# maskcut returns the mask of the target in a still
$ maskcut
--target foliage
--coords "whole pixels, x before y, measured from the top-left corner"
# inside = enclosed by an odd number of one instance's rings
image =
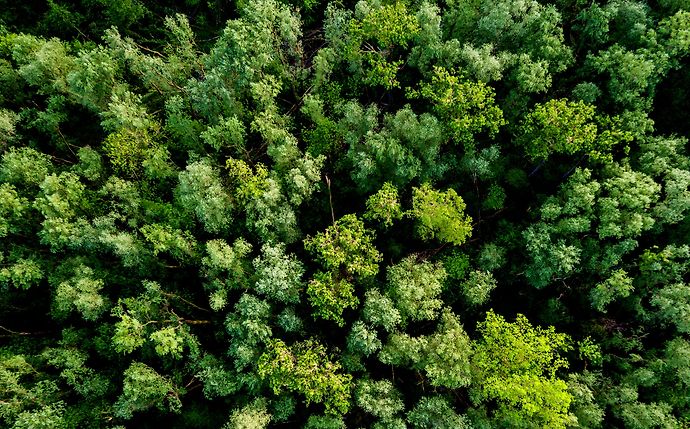
[[[354,308],[360,303],[354,292],[354,286],[345,279],[334,277],[333,273],[329,272],[318,272],[310,282],[307,287],[307,293],[311,304],[314,309],[313,315],[327,320],[331,320],[343,327],[344,321],[342,314],[345,308]]]
[[[372,415],[385,419],[389,419],[396,414],[404,409],[404,405],[399,394],[395,389],[392,383],[386,380],[374,381],[368,380],[364,380],[357,384],[355,392],[355,398],[357,405]]]
[[[615,128],[608,129],[604,128],[607,122],[595,116],[595,108],[581,101],[571,102],[565,99],[553,99],[544,104],[538,104],[526,117],[522,125],[522,134],[519,141],[525,146],[526,154],[533,159],[545,159],[554,154],[560,154],[571,155],[584,153],[596,158],[604,157],[612,150],[615,145],[632,140],[632,135],[621,130],[616,126],[617,118],[611,120]]]
[[[471,234],[472,229],[470,217],[464,213],[466,206],[463,199],[452,189],[441,191],[434,190],[428,183],[421,186],[413,188],[413,201],[412,210],[408,213],[418,221],[418,229],[422,238],[427,239],[436,238],[440,241],[451,243],[455,245],[461,245]]]
[[[162,410],[166,409],[178,413],[182,405],[179,398],[179,390],[168,380],[159,374],[153,369],[142,363],[138,362],[134,362],[124,371],[124,384],[122,393],[115,404],[114,407],[116,415],[127,418],[132,416],[136,412],[146,410],[153,406]]]
[[[221,181],[218,171],[207,163],[197,162],[187,166],[186,170],[179,174],[179,184],[176,191],[179,202],[183,208],[196,214],[197,218],[202,222],[206,230],[210,232],[220,232],[229,225],[231,213],[232,201]]]
[[[274,300],[291,303],[299,302],[300,298],[299,295],[302,285],[301,278],[304,271],[301,263],[296,259],[294,255],[286,255],[284,245],[279,244],[275,246],[267,244],[262,247],[262,255],[253,261],[253,266],[256,271],[257,279],[255,286],[255,290],[262,295],[266,295]]]
[[[443,68],[436,67],[430,83],[423,83],[419,90],[411,93],[412,97],[421,97],[429,100],[440,117],[447,121],[456,141],[462,143],[471,144],[474,136],[479,133],[485,132],[490,136],[495,136],[505,123],[501,109],[495,105],[495,95],[492,88],[480,82],[467,81]]]
[[[307,404],[313,402],[324,403],[327,414],[344,414],[348,411],[351,386],[351,375],[338,373],[340,369],[339,364],[330,361],[324,347],[320,344],[312,340],[296,343],[289,347],[283,342],[279,340],[273,340],[269,345],[268,351],[259,358],[258,364],[258,374],[267,380],[275,395],[284,390],[299,392],[305,396]]]
[[[407,415],[408,422],[415,428],[423,429],[430,428],[455,428],[462,429],[472,427],[465,417],[457,414],[443,397],[437,396],[431,397],[423,397]]]
[[[357,103],[351,102],[341,108],[343,115],[341,125],[345,130],[344,140],[348,145],[347,158],[351,165],[350,175],[362,193],[372,192],[380,186],[389,195],[392,191],[385,187],[388,182],[395,187],[403,187],[415,180],[435,180],[448,169],[448,165],[440,156],[443,145],[446,141],[442,124],[436,117],[427,113],[418,116],[408,105],[394,113],[384,115],[382,129],[375,131],[380,111],[374,106],[370,106],[365,109]]]
[[[472,389],[475,401],[494,400],[499,404],[495,417],[496,421],[518,427],[524,422],[533,422],[544,426],[565,428],[569,423],[568,409],[572,399],[565,382],[557,377],[556,373],[560,368],[567,367],[567,361],[559,355],[561,351],[567,351],[569,347],[567,335],[556,332],[553,327],[546,329],[532,327],[523,315],[518,315],[514,323],[506,322],[504,318],[490,311],[487,315],[485,321],[478,323],[478,329],[482,335],[481,339],[475,346],[475,350],[472,360],[479,386]]]
[[[313,237],[307,237],[304,242],[305,249],[316,255],[318,259],[327,269],[335,271],[342,269],[351,275],[366,277],[375,275],[378,270],[378,263],[381,259],[381,255],[373,245],[373,233],[365,229],[364,223],[352,214],[348,214],[339,219],[325,231]]]
[[[3,153],[2,160],[0,164],[0,180],[4,183],[13,184],[16,186],[36,186],[40,184],[49,173],[52,166],[50,161],[50,157],[29,147],[21,147],[19,148],[10,148],[10,150]]]
[[[398,191],[390,182],[386,182],[379,191],[369,197],[366,202],[367,207],[367,211],[364,216],[367,219],[380,222],[385,227],[391,227],[394,220],[398,220],[402,218],[403,213],[398,200]]]
[[[401,323],[402,319],[401,315],[392,299],[387,296],[382,294],[378,289],[372,289],[366,292],[363,310],[363,315],[366,320],[375,325],[383,328],[387,331],[391,331]]]
[[[396,48],[404,50],[419,30],[418,24],[414,16],[409,13],[404,2],[397,1],[392,4],[368,3],[362,3],[358,9],[355,17],[350,18],[340,31],[344,32],[344,40],[339,41],[342,51],[351,68],[360,71],[359,75],[366,84],[373,86],[380,85],[387,89],[401,86],[396,77],[398,70],[402,65],[402,61],[392,59],[391,51]],[[335,39],[335,35],[328,34],[329,38]]]
[[[387,293],[393,301],[400,314],[403,322],[425,320],[433,320],[436,316],[443,303],[438,296],[441,291],[447,274],[441,265],[427,262],[417,263],[414,256],[411,256],[388,268],[387,276],[388,284]]]
[[[262,428],[273,427],[402,429],[407,428],[685,428],[690,421],[690,159],[688,152],[690,81],[690,3],[686,0],[612,0],[607,2],[515,0],[362,0],[347,2],[309,0],[53,1],[3,3],[0,20],[0,428]]]
[[[225,429],[262,429],[267,427],[271,420],[271,415],[267,412],[265,400],[257,399],[257,400],[240,409],[233,411],[227,423],[222,427]]]
[[[461,288],[464,296],[468,303],[473,306],[485,304],[489,300],[491,291],[496,288],[497,284],[491,273],[478,270],[476,270],[469,273],[468,279],[461,284]]]
[[[413,337],[406,334],[396,333],[390,336],[388,342],[379,353],[379,359],[384,363],[393,365],[406,366],[425,371],[431,385],[458,388],[470,385],[470,358],[472,351],[469,338],[465,332],[457,316],[447,309],[442,312],[436,331],[432,335]]]
[[[146,158],[148,150],[152,147],[154,143],[146,130],[131,130],[124,128],[114,133],[109,135],[103,143],[104,150],[115,170],[127,176],[137,177],[141,172],[143,162]]]
[[[80,313],[85,320],[95,320],[107,309],[108,305],[103,296],[99,293],[104,286],[103,280],[96,278],[92,269],[84,265],[80,265],[74,270],[74,274],[72,278],[59,284],[56,289],[55,294],[53,311],[55,312],[57,317],[66,317],[70,312],[75,310]]]

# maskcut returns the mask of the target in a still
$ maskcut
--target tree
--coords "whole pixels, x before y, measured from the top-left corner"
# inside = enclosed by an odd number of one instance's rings
[[[501,316],[489,311],[484,322],[478,322],[478,329],[482,337],[475,343],[472,364],[475,380],[471,392],[474,402],[494,400],[499,404],[494,416],[495,423],[516,427],[529,422],[536,423],[543,426],[565,428],[570,422],[568,410],[573,397],[568,393],[566,383],[555,375],[560,368],[567,368],[567,362],[559,353],[569,349],[568,335],[557,333],[553,327],[546,328],[532,327],[523,315],[518,315],[514,323],[508,322]]]
[[[620,269],[613,272],[611,276],[603,282],[598,284],[591,290],[590,295],[593,307],[600,311],[604,311],[605,306],[615,299],[629,296],[633,289],[632,279],[628,277],[626,272],[624,270]]]
[[[411,93],[414,98],[419,97],[427,99],[433,103],[435,111],[443,119],[448,121],[450,130],[456,141],[471,146],[474,135],[485,132],[493,138],[505,123],[501,109],[494,102],[495,94],[491,87],[479,82],[467,81],[443,68],[435,67],[431,82],[422,84],[419,90]]]
[[[434,428],[442,428],[446,429],[455,428],[462,429],[472,427],[464,416],[459,416],[442,396],[432,396],[430,397],[423,397],[407,415],[407,421],[415,428],[421,429]]]
[[[11,111],[6,109],[0,109],[0,145],[4,146],[14,137],[15,133],[15,124],[18,120],[18,116]]]
[[[267,412],[266,401],[264,400],[258,399],[253,402],[240,409],[233,411],[228,422],[222,427],[225,429],[262,429],[267,427],[271,420],[271,415]]]
[[[682,283],[666,285],[653,295],[651,303],[657,308],[662,319],[675,325],[679,332],[690,332],[690,327],[685,316],[690,310],[690,287]]]
[[[470,358],[472,351],[469,338],[465,332],[457,316],[446,308],[442,313],[435,332],[431,335],[414,337],[404,333],[393,333],[378,355],[380,361],[386,364],[408,367],[425,371],[431,385],[452,388],[466,387],[470,382]]]
[[[476,270],[469,273],[469,276],[467,280],[461,283],[461,288],[466,301],[473,306],[485,304],[489,299],[491,291],[496,288],[497,284],[491,273],[483,271]]]
[[[10,150],[3,153],[0,165],[0,181],[22,187],[27,186],[37,186],[41,184],[45,178],[52,170],[52,166],[49,156],[29,147],[23,147],[19,148],[10,148]]]
[[[533,159],[545,159],[554,154],[560,154],[571,155],[583,153],[596,158],[607,157],[609,152],[614,149],[615,145],[631,141],[632,135],[620,129],[619,118],[610,119],[597,117],[594,106],[589,105],[581,101],[573,102],[563,99],[553,99],[543,104],[537,104],[534,109],[527,115],[521,127],[521,135],[518,140],[521,145],[525,147],[526,154]],[[610,122],[609,129],[604,127]]]
[[[206,162],[200,161],[189,165],[179,176],[179,183],[176,189],[176,195],[180,204],[184,209],[194,213],[204,226],[207,231],[217,233],[222,231],[228,227],[231,221],[232,200],[226,191],[220,179],[219,172]]]
[[[367,219],[381,222],[384,228],[392,226],[394,220],[398,220],[402,218],[403,213],[398,200],[398,191],[390,182],[386,182],[379,191],[369,197],[366,202],[367,207],[367,211],[364,216]]]
[[[304,268],[294,255],[286,255],[284,245],[279,244],[274,246],[270,244],[265,244],[262,248],[262,255],[254,260],[253,264],[256,271],[257,279],[254,288],[260,294],[265,295],[274,300],[282,302],[294,303],[299,302],[300,298],[299,294],[302,287],[301,278],[304,272]]]
[[[469,337],[465,332],[459,318],[448,309],[443,310],[436,332],[427,338],[425,354],[421,364],[425,371],[432,385],[453,388],[460,388],[470,384],[470,361],[471,347]]]
[[[182,405],[180,399],[181,391],[170,381],[145,364],[134,361],[124,373],[124,380],[123,391],[114,406],[116,416],[128,419],[132,417],[135,412],[144,411],[153,406],[159,409],[179,412]]]
[[[94,271],[87,266],[80,264],[74,268],[72,277],[58,284],[55,293],[53,311],[58,317],[65,318],[71,312],[75,310],[80,313],[85,320],[94,320],[99,318],[104,312],[108,310],[109,305],[107,301],[100,292],[104,286],[104,281],[96,277]]]
[[[347,338],[347,346],[349,351],[367,356],[371,355],[380,349],[382,344],[377,335],[376,330],[361,321],[356,321],[352,326],[350,333]]]
[[[363,380],[356,385],[355,394],[355,400],[358,406],[370,414],[383,419],[390,419],[396,414],[404,410],[404,405],[399,393],[390,381],[384,380],[375,381],[369,380]]]
[[[384,115],[382,129],[375,130],[378,120],[379,111],[374,105],[365,110],[358,103],[350,102],[341,108],[343,115],[340,124],[346,131],[344,139],[349,145],[347,157],[351,165],[350,175],[362,192],[371,192],[379,186],[385,187],[385,183],[390,182],[393,186],[402,187],[415,180],[435,180],[448,169],[448,163],[440,156],[443,144],[447,142],[442,124],[436,117],[427,113],[420,115],[415,114],[409,106],[405,106],[393,114]]]
[[[245,259],[253,247],[243,239],[239,238],[231,246],[221,239],[209,240],[206,244],[206,255],[201,260],[202,275],[210,281],[204,286],[210,291],[209,300],[212,309],[218,311],[227,305],[228,295],[230,290],[248,285],[249,261]]]
[[[312,402],[324,403],[326,412],[333,415],[344,414],[348,411],[351,386],[351,375],[339,373],[340,365],[329,360],[325,348],[320,344],[312,340],[296,343],[289,347],[280,340],[274,340],[269,343],[268,351],[261,356],[258,361],[258,374],[267,381],[274,393],[278,394],[284,390],[295,391],[304,395],[308,404]]]
[[[172,307],[171,302],[175,300],[196,308],[201,308],[185,300],[182,296],[166,291],[157,282],[143,281],[144,290],[142,294],[136,297],[120,298],[111,311],[112,315],[120,319],[115,324],[111,340],[114,350],[119,353],[130,354],[145,345],[153,346],[157,355],[164,357],[169,355],[174,359],[182,358],[184,349],[188,348],[190,352],[195,354],[198,349],[198,344],[187,323],[196,324],[194,319],[185,319],[177,314],[176,309]]]
[[[423,239],[429,239],[436,238],[440,241],[458,245],[462,245],[472,232],[471,219],[468,215],[464,214],[465,206],[464,200],[452,188],[442,192],[435,190],[426,182],[420,187],[413,188],[413,202],[412,209],[408,214],[418,221],[418,231]]]
[[[419,27],[414,15],[408,12],[407,7],[404,3],[380,4],[372,2],[363,4],[354,16],[345,11],[329,8],[329,16],[325,25],[327,39],[336,55],[347,63],[349,69],[353,71],[356,78],[371,86],[381,86],[388,90],[400,86],[396,74],[404,62],[392,54],[396,49],[405,49],[418,31]]]
[[[28,2],[4,2],[0,22],[0,428],[106,428],[174,426],[208,428],[306,427],[310,429],[507,428],[685,427],[690,420],[690,286],[690,158],[687,147],[690,88],[690,2],[686,0],[584,2],[579,0],[322,1],[318,0],[48,1],[40,8]]]
[[[3,385],[2,400],[0,404],[0,418],[9,425],[14,423],[18,427],[32,427],[32,425],[44,425],[58,427],[66,427],[63,417],[65,404],[57,399],[59,389],[56,381],[48,379],[40,380],[41,373],[38,373],[23,354],[5,354],[0,360],[0,379]]]
[[[393,300],[386,295],[384,295],[377,289],[370,289],[365,294],[365,299],[363,309],[363,317],[369,322],[384,329],[389,332],[396,328],[402,322],[402,318]]]
[[[594,275],[598,284],[611,275],[625,256],[638,247],[638,237],[654,228],[656,221],[653,208],[658,203],[661,186],[651,177],[624,164],[620,165],[614,163],[609,165],[603,170],[601,179],[592,178],[592,171],[577,169],[561,188],[558,196],[548,198],[541,207],[541,222],[531,225],[523,234],[531,261],[527,267],[526,276],[535,287],[542,288],[557,278],[565,278],[581,273]],[[620,291],[609,294],[611,300],[616,296],[625,296],[630,287],[618,282]],[[601,283],[599,294],[610,288],[605,283]],[[584,237],[590,231],[598,238]]]
[[[0,186],[0,237],[5,237],[10,233],[14,233],[19,232],[18,224],[22,217],[22,215],[28,208],[28,200],[20,196],[14,186],[8,183],[2,183]]]
[[[400,314],[403,323],[410,321],[431,320],[435,319],[443,303],[439,298],[446,276],[446,272],[440,264],[434,264],[427,262],[418,263],[413,255],[404,259],[399,263],[388,268],[387,275],[388,286],[386,290],[387,294],[393,301]]]
[[[304,241],[305,249],[314,254],[324,267],[333,271],[343,270],[349,274],[364,277],[374,276],[378,270],[378,263],[381,259],[381,255],[373,245],[373,233],[365,229],[364,224],[354,214],[348,214],[339,219],[324,231],[313,237],[307,237]]]
[[[346,279],[338,277],[332,272],[317,272],[307,286],[307,293],[311,304],[315,311],[312,315],[320,317],[326,320],[332,320],[342,327],[345,322],[342,316],[343,311],[347,308],[355,308],[360,302],[355,294],[354,286]]]
[[[149,151],[155,148],[155,144],[147,129],[140,130],[123,128],[116,132],[109,135],[103,143],[104,150],[114,168],[125,176],[136,177],[143,171],[143,163],[148,157]]]

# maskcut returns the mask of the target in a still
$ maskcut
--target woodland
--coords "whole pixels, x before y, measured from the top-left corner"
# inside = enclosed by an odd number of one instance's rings
[[[690,0],[120,0],[0,0],[0,427],[5,428],[432,429],[690,428]]]

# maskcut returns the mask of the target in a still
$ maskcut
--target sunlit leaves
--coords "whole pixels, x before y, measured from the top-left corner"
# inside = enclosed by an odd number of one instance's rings
[[[418,24],[415,16],[409,12],[405,3],[397,0],[392,4],[381,4],[362,2],[358,5],[355,16],[346,23],[332,22],[333,27],[343,25],[339,30],[344,32],[342,40],[329,38],[333,44],[344,51],[345,60],[349,61],[353,69],[363,68],[364,82],[369,85],[379,85],[387,89],[400,86],[396,75],[403,62],[390,55],[394,48],[406,48],[419,30]],[[337,16],[343,19],[344,15]]]
[[[674,324],[680,332],[690,332],[690,325],[688,317],[690,313],[690,288],[687,284],[678,283],[666,286],[656,292],[652,298],[652,304],[657,307],[660,315],[665,322]]]
[[[559,368],[567,367],[567,362],[559,353],[569,350],[568,335],[557,333],[553,327],[545,329],[540,327],[534,328],[523,315],[518,315],[516,321],[511,323],[492,312],[488,312],[486,320],[477,324],[482,338],[476,343],[472,363],[478,384],[471,390],[475,401],[494,400],[498,402],[495,420],[510,427],[520,426],[521,422],[538,422],[542,425],[555,428],[565,428],[569,423],[568,409],[572,399],[565,382],[557,377],[556,373]]]
[[[447,400],[440,396],[422,397],[420,400],[408,414],[407,417],[408,422],[416,429],[468,429],[472,427],[465,417],[458,414],[449,404]]]
[[[518,140],[525,149],[526,154],[533,159],[545,159],[552,155],[559,154],[567,155],[586,154],[596,158],[606,157],[615,146],[633,140],[631,135],[618,129],[619,125],[613,120],[598,117],[594,107],[581,101],[573,102],[563,99],[553,99],[543,104],[538,104],[525,118],[521,127],[521,135]]]
[[[132,417],[134,413],[147,410],[152,407],[178,413],[182,405],[179,396],[180,390],[167,378],[161,375],[150,367],[140,362],[134,362],[124,372],[123,391],[114,406],[115,415],[127,419]]]
[[[398,191],[390,182],[386,182],[380,190],[368,198],[366,203],[367,207],[367,211],[364,216],[365,218],[380,222],[385,227],[389,227],[393,225],[393,221],[401,219],[403,214],[398,197]]]
[[[261,399],[258,399],[253,402],[240,409],[234,410],[230,416],[229,420],[223,427],[223,429],[263,429],[267,427],[271,420],[271,415],[267,412],[266,401]]]
[[[240,0],[235,10],[224,2],[191,0],[174,4],[94,1],[56,3],[25,16],[26,4],[0,10],[0,126],[0,387],[0,425],[17,428],[150,426],[155,419],[186,427],[262,428],[278,425],[318,429],[488,428],[681,427],[688,414],[689,248],[690,166],[682,118],[688,45],[686,0],[619,0],[592,5],[561,0],[549,5],[530,0],[421,2],[365,0],[344,5],[313,0]],[[492,312],[479,314],[495,303],[510,321]],[[93,6],[104,16],[89,25]],[[463,328],[479,319],[477,330]]]
[[[115,170],[127,176],[134,177],[140,175],[142,168],[142,163],[146,159],[149,149],[154,147],[154,142],[147,130],[130,129],[124,128],[109,135],[103,143],[103,148]]]
[[[363,223],[354,214],[348,214],[337,220],[334,224],[315,236],[305,239],[304,244],[306,249],[316,255],[318,259],[327,269],[335,271],[343,269],[349,274],[364,277],[374,276],[378,271],[378,263],[381,259],[381,255],[373,245],[373,233],[365,228]]]
[[[355,392],[355,398],[357,405],[370,414],[385,419],[390,418],[405,408],[400,394],[390,381],[384,380],[375,381],[371,380],[363,380],[357,384]]]
[[[44,278],[45,274],[39,262],[33,259],[27,259],[21,258],[11,262],[3,258],[0,253],[0,262],[4,265],[0,270],[0,284],[4,286],[11,285],[17,288],[27,289],[39,283]]]
[[[3,154],[0,164],[0,181],[5,182],[19,186],[35,186],[40,184],[52,169],[50,157],[29,147],[23,147],[18,149],[12,148]]]
[[[495,136],[505,123],[501,109],[495,105],[495,94],[492,88],[480,82],[473,82],[456,75],[441,67],[435,67],[431,82],[422,84],[419,90],[412,93],[413,97],[421,97],[429,100],[440,117],[447,121],[454,137],[458,143],[472,144],[473,137],[477,134],[485,132],[490,136]]]
[[[131,353],[145,343],[144,332],[144,326],[139,320],[127,314],[123,314],[120,321],[115,324],[115,331],[113,337],[113,342],[115,350],[121,353]]]
[[[267,244],[262,247],[262,254],[252,262],[256,271],[257,279],[254,287],[259,294],[268,296],[271,299],[282,302],[294,303],[299,302],[302,285],[301,279],[304,269],[301,263],[296,259],[294,255],[286,254],[284,245],[276,245]]]
[[[46,176],[40,186],[42,192],[33,204],[47,219],[56,218],[67,220],[71,219],[77,215],[85,204],[84,196],[85,192],[85,186],[75,174],[68,172],[63,172],[58,175],[54,174]]]
[[[182,207],[194,213],[208,232],[219,232],[228,227],[231,220],[232,201],[220,179],[219,171],[206,162],[199,161],[188,165],[186,169],[179,174],[179,182],[176,192],[179,201]]]
[[[409,214],[417,220],[418,230],[423,239],[435,239],[461,246],[471,234],[472,229],[470,217],[464,213],[466,207],[463,199],[452,188],[445,191],[438,191],[432,188],[429,184],[425,183],[421,187],[413,188],[413,206]]]
[[[403,321],[433,320],[437,314],[443,303],[439,298],[446,276],[446,272],[440,264],[434,264],[427,262],[417,262],[413,255],[388,268],[387,275],[388,284],[387,293],[392,299],[400,313]]]
[[[485,271],[476,270],[469,273],[468,279],[461,283],[461,287],[464,297],[470,305],[481,305],[485,303],[489,300],[491,291],[497,287],[496,281],[490,273]]]
[[[363,315],[365,319],[373,325],[381,327],[387,331],[391,331],[401,323],[402,317],[395,304],[392,299],[387,296],[382,294],[378,289],[370,289],[365,294],[365,298],[363,310]]]
[[[600,311],[604,311],[606,306],[613,301],[617,299],[627,297],[633,290],[633,285],[632,280],[625,271],[620,269],[613,272],[611,276],[604,281],[596,285],[590,292],[590,298],[592,302],[592,307]]]
[[[104,286],[104,282],[96,276],[92,269],[83,265],[76,267],[72,278],[62,282],[57,285],[54,301],[54,306],[53,311],[60,317],[66,317],[70,312],[75,311],[79,312],[85,320],[95,320],[104,312],[108,309],[108,301],[99,293]]]
[[[340,365],[331,361],[322,345],[312,340],[296,343],[289,347],[282,340],[273,340],[269,345],[269,350],[258,359],[258,372],[261,377],[267,380],[273,392],[277,394],[283,391],[295,391],[305,396],[307,402],[324,403],[327,414],[343,414],[347,412],[350,406],[351,375],[340,373]]]
[[[0,183],[0,237],[4,237],[13,232],[17,232],[19,228],[17,224],[23,214],[28,208],[28,200],[20,196],[12,185],[8,183]]]
[[[18,116],[9,110],[5,109],[0,109],[0,145],[5,145],[14,137],[15,133],[15,124],[18,120]]]
[[[310,282],[307,287],[307,293],[311,304],[314,309],[314,315],[327,320],[332,320],[342,327],[345,322],[342,316],[343,311],[347,308],[355,308],[359,302],[354,292],[354,285],[345,279],[336,277],[332,272],[318,272]]]
[[[470,341],[457,316],[446,308],[442,313],[435,332],[429,335],[413,337],[405,333],[395,333],[389,336],[387,342],[378,354],[379,360],[386,364],[409,367],[424,371],[432,385],[453,388],[459,388],[470,384],[470,359],[472,352]]]

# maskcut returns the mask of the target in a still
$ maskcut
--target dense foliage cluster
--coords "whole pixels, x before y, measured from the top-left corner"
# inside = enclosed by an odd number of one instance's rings
[[[259,429],[270,427],[411,429],[566,428],[689,428],[690,424],[690,6],[689,0],[443,0],[369,0],[330,2],[314,0],[161,1],[33,0],[1,4],[0,22],[0,428],[192,428]]]

